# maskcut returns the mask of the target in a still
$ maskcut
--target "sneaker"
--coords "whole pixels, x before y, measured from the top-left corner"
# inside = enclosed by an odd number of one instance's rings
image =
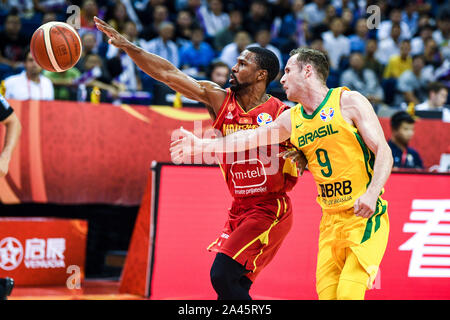
[[[11,278],[8,277],[4,278],[0,278],[0,300],[7,300],[7,298],[11,293],[13,289],[14,285],[14,280]]]

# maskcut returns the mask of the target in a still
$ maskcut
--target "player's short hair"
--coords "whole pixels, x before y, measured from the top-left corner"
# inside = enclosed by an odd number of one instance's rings
[[[297,54],[297,63],[298,61],[301,67],[304,63],[311,64],[317,72],[322,81],[326,83],[329,73],[329,66],[328,57],[322,52],[318,50],[307,48],[303,48],[298,48],[291,51],[290,54],[291,57]]]
[[[245,49],[255,54],[255,60],[258,68],[268,71],[268,76],[266,82],[266,87],[275,79],[279,72],[280,68],[280,63],[276,55],[270,50],[257,46],[253,46]]]
[[[409,124],[413,124],[416,122],[415,121],[411,115],[404,111],[398,111],[400,112],[396,112],[391,118],[390,125],[391,123],[391,128],[392,130],[396,130],[405,122]]]

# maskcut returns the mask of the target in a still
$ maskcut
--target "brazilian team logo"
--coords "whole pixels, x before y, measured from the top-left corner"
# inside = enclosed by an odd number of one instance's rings
[[[266,113],[260,113],[257,117],[257,122],[259,126],[265,125],[270,123],[273,122],[272,116],[270,114]]]
[[[332,117],[333,117],[335,112],[333,108],[331,107],[324,109],[320,112],[320,117],[322,121],[327,122],[331,121]]]

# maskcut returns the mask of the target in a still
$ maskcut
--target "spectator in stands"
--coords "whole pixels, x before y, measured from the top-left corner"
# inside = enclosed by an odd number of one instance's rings
[[[209,69],[208,76],[209,79],[219,85],[223,88],[227,87],[228,82],[229,80],[231,69],[229,68],[227,64],[221,61],[218,61],[211,64]]]
[[[169,22],[162,22],[159,27],[159,37],[152,40],[145,44],[144,49],[150,52],[158,55],[166,59],[178,68],[179,66],[179,53],[177,45],[171,39],[173,38],[175,29],[173,23]]]
[[[124,4],[127,15],[130,20],[133,21],[139,33],[140,32],[141,32],[143,28],[139,14],[140,14],[143,7],[142,3],[147,1],[131,0],[121,0],[120,2]]]
[[[354,34],[354,15],[352,11],[350,9],[346,8],[343,12],[341,17],[344,25],[344,29],[343,34],[348,37],[349,36],[353,34]]]
[[[259,46],[272,51],[277,57],[280,63],[280,69],[284,69],[283,62],[283,61],[281,53],[276,47],[270,44],[271,39],[271,35],[270,30],[265,29],[261,29],[256,33],[255,38],[256,42],[249,45],[249,47],[254,46]]]
[[[54,100],[76,100],[77,96],[77,86],[73,84],[75,80],[80,77],[81,73],[77,68],[74,67],[62,72],[57,72],[43,71],[43,75],[51,80],[54,87]]]
[[[207,4],[200,7],[199,12],[199,18],[207,36],[212,38],[220,31],[227,28],[230,23],[230,19],[228,13],[223,11],[223,5],[222,0],[207,0]]]
[[[324,41],[324,47],[327,51],[330,59],[330,68],[339,69],[339,65],[342,58],[350,56],[350,43],[349,39],[342,34],[343,30],[343,23],[341,18],[334,18],[331,24],[331,30],[326,32],[321,35]]]
[[[402,21],[402,12],[400,8],[392,8],[389,15],[390,19],[381,22],[379,26],[377,34],[377,38],[381,41],[389,38],[390,34],[392,38],[391,32],[392,26],[398,24],[400,27],[400,36],[399,34],[400,39],[410,39],[412,35],[408,25],[406,22]]]
[[[423,169],[423,165],[422,160],[418,152],[412,148],[408,146],[414,134],[414,129],[415,121],[408,113],[401,111],[394,114],[391,118],[391,132],[392,130],[391,138],[388,143],[392,151],[394,161],[393,165],[394,169],[402,168],[419,169]]]
[[[112,77],[119,83],[123,85],[122,90],[134,91],[138,91],[142,89],[141,81],[137,67],[130,57],[121,50],[112,45],[109,45],[106,55],[108,61],[107,65]],[[143,39],[138,38],[138,34],[137,27],[134,22],[131,20],[125,23],[123,33],[129,41],[141,46],[145,43]],[[112,61],[116,59],[119,61]]]
[[[5,78],[5,90],[6,88],[5,96],[7,99],[24,100],[54,100],[54,90],[51,80],[41,74],[42,69],[35,61],[30,51],[25,54],[25,59],[24,63],[25,69],[22,73]]]
[[[378,43],[376,39],[368,39],[366,45],[365,49],[364,64],[364,68],[366,68],[370,69],[375,72],[376,75],[378,80],[381,81],[383,75],[384,67],[375,57],[375,52],[376,54],[377,50]]]
[[[95,74],[94,79],[86,84],[89,89],[87,97],[90,97],[90,92],[93,87],[97,87],[101,90],[102,94],[101,101],[110,101],[110,98],[106,95],[110,94],[109,95],[113,100],[117,99],[119,94],[119,86],[113,82],[107,70],[101,57],[97,54],[91,53],[85,57],[82,72],[87,72],[97,70],[101,72],[92,72]]]
[[[251,38],[249,34],[245,31],[241,31],[237,33],[233,42],[224,47],[219,58],[219,60],[223,61],[228,65],[230,69],[235,65],[237,58],[240,54],[251,42]]]
[[[241,11],[237,10],[234,10],[229,13],[230,23],[228,27],[223,29],[216,34],[214,38],[214,46],[216,50],[221,51],[227,45],[231,43],[238,32],[243,30],[243,17]]]
[[[351,35],[348,37],[350,42],[350,52],[359,52],[364,53],[366,48],[366,44],[368,39],[368,31],[367,22],[365,18],[361,18],[357,20],[355,30],[355,34]]]
[[[86,32],[81,36],[82,48],[81,55],[80,59],[75,66],[76,68],[81,69],[83,64],[84,64],[84,60],[87,55],[94,53],[96,54],[98,50],[97,49],[96,35],[92,32]]]
[[[107,21],[110,25],[121,33],[122,33],[126,22],[130,20],[128,16],[126,7],[121,1],[117,1],[114,6],[110,8],[109,12],[107,12],[106,19]]]
[[[432,37],[425,42],[424,54],[423,54],[426,66],[430,66],[434,69],[433,70],[439,67],[442,63],[443,62],[441,53],[436,42]]]
[[[388,78],[398,78],[404,71],[412,69],[412,58],[410,55],[410,50],[411,48],[409,40],[402,40],[400,47],[400,55],[395,55],[390,58],[388,63],[384,71],[383,77],[387,79]]]
[[[396,105],[400,105],[404,100],[407,104],[412,103],[416,105],[425,100],[427,95],[427,84],[429,81],[423,73],[424,63],[424,57],[420,55],[413,57],[412,66],[412,70],[408,70],[403,73],[398,79],[397,85],[397,89],[399,92],[396,97],[395,102]]]
[[[342,73],[341,80],[341,86],[347,86],[350,90],[354,90],[359,92],[363,95],[375,106],[379,104],[383,101],[383,91],[377,78],[376,74],[370,69],[364,67],[364,59],[363,55],[359,52],[353,52],[350,57],[350,68],[346,70]]]
[[[404,10],[402,13],[402,21],[406,23],[408,26],[410,33],[411,36],[415,35],[418,30],[419,24],[419,14],[417,11],[417,5],[416,0],[410,0],[406,1]]]
[[[188,10],[191,14],[191,16],[197,20],[199,20],[199,11],[201,7],[202,3],[203,0],[187,0],[187,4],[186,5],[185,10]]]
[[[175,27],[175,41],[178,47],[180,48],[186,44],[188,44],[190,40],[192,35],[192,31],[194,27],[200,27],[193,19],[190,12],[186,10],[180,10],[177,15]]]
[[[310,27],[313,37],[318,37],[322,35],[325,32],[329,31],[331,28],[331,24],[333,20],[337,17],[336,13],[336,9],[332,5],[328,5],[325,9],[325,17],[322,22],[314,26]],[[343,24],[342,34],[344,33],[345,27],[344,22],[345,21],[341,20]]]
[[[165,22],[169,21],[169,12],[166,6],[162,5],[158,5],[154,7],[154,8],[151,22],[145,27],[144,27],[142,32],[140,36],[142,38],[145,40],[151,40],[157,38],[159,35],[160,30],[159,32],[160,25],[164,22]]]
[[[415,110],[422,111],[424,110],[429,111],[438,111],[443,110],[443,108],[446,103],[448,95],[448,91],[447,87],[443,84],[439,82],[433,82],[428,84],[428,99],[423,102],[424,103],[418,104],[415,108]]]
[[[272,23],[272,19],[266,2],[262,0],[255,0],[251,2],[249,13],[245,17],[243,26],[244,30],[248,32],[251,36],[255,35],[259,29],[271,29]]]
[[[58,20],[57,16],[55,12],[45,12],[42,19],[42,24],[48,23],[49,22],[56,21]]]
[[[29,45],[30,38],[21,33],[21,21],[17,11],[12,11],[6,18],[4,25],[4,29],[0,33],[0,72],[4,71],[7,75],[18,71],[23,66],[26,50]]]
[[[375,55],[378,61],[385,65],[389,62],[389,58],[392,56],[400,53],[400,47],[399,49],[401,39],[400,36],[401,29],[400,28],[400,24],[393,24],[391,28],[391,32],[390,37],[386,38],[383,40],[379,41],[378,49]]]
[[[94,16],[97,16],[99,11],[98,8],[96,1],[92,0],[84,0],[82,3],[80,19],[81,20],[80,22],[81,28],[88,29],[96,29],[95,25],[93,20]]]
[[[180,49],[180,64],[184,70],[187,69],[194,69],[187,73],[195,77],[205,77],[207,69],[213,59],[215,54],[213,49],[208,43],[204,41],[204,33],[202,28],[198,27],[198,28],[193,29],[191,41]]]
[[[438,14],[437,19],[437,25],[438,29],[433,32],[432,36],[438,46],[442,48],[444,56],[450,49],[450,5],[445,6]]]
[[[325,10],[326,8],[326,0],[314,0],[314,1],[306,5],[305,6],[305,12],[307,19],[307,20],[311,27],[314,27],[318,25],[324,21],[326,14]]]
[[[427,25],[422,26],[419,31],[419,35],[415,37],[411,40],[411,55],[423,54],[425,45],[424,45],[428,39],[432,38],[433,30],[432,26],[429,24],[425,24]]]
[[[276,46],[283,52],[289,53],[293,49],[306,45],[308,29],[308,25],[306,19],[306,15],[304,9],[304,0],[292,0],[291,12],[284,16],[275,39],[273,39]]]

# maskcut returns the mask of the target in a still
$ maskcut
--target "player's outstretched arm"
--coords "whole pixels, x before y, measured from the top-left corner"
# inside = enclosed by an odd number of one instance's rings
[[[383,131],[377,116],[370,102],[362,95],[355,91],[344,91],[341,98],[342,113],[344,117],[353,121],[368,148],[375,154],[374,170],[372,179],[366,191],[355,203],[355,214],[362,217],[369,218],[375,211],[376,203],[381,191],[385,184],[391,172],[393,161],[392,154],[389,146],[386,141]]]
[[[167,60],[157,55],[148,52],[132,43],[111,26],[99,18],[93,17],[97,28],[105,34],[109,38],[108,43],[117,47],[125,51],[136,64],[139,68],[153,78],[164,83],[176,91],[189,98],[203,103],[212,107],[216,114],[226,96],[226,91],[216,84],[210,81],[198,81],[187,75],[177,68]]]
[[[213,139],[202,139],[197,137],[192,133],[182,128],[180,130],[180,134],[177,139],[171,143],[170,151],[173,162],[180,163],[185,159],[190,156],[208,152],[213,153],[218,153],[239,152],[255,148],[259,146],[278,144],[290,138],[291,130],[290,109],[288,109],[271,123],[252,130],[242,130],[226,136]]]
[[[6,128],[5,140],[3,149],[0,155],[0,178],[5,176],[7,173],[10,160],[12,153],[19,139],[21,132],[21,126],[20,122],[14,112],[1,122]]]

